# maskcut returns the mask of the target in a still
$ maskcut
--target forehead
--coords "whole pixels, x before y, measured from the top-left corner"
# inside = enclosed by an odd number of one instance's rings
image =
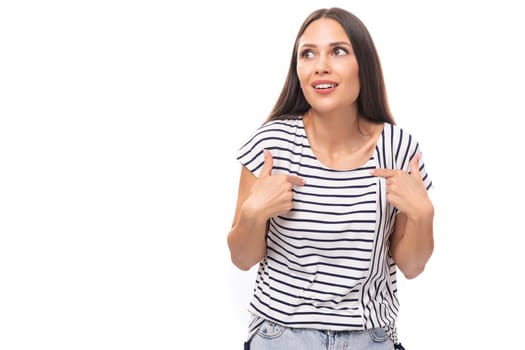
[[[298,43],[300,47],[302,44],[321,45],[325,43],[336,42],[344,41],[350,43],[349,38],[344,29],[336,20],[328,18],[321,18],[309,24],[299,39]]]

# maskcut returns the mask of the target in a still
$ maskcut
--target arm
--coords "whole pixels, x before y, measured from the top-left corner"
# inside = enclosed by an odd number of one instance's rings
[[[416,277],[423,272],[425,266],[432,254],[434,246],[433,231],[433,223],[434,209],[429,199],[424,205],[421,203],[422,206],[419,215],[409,217],[407,214],[401,213],[397,214],[394,230],[390,240],[390,250],[396,264],[406,278],[411,279]]]
[[[293,194],[292,190],[294,185],[304,185],[303,180],[297,176],[283,175],[272,175],[273,162],[271,153],[265,150],[265,160],[258,179],[244,166],[241,171],[236,209],[232,226],[227,239],[232,261],[240,270],[248,270],[262,259],[266,251],[266,236],[268,221],[271,217],[285,213],[292,209]]]
[[[419,172],[419,163],[420,155],[418,154],[410,161],[410,173],[401,170],[383,169],[377,169],[373,171],[373,175],[386,177],[386,184],[387,200],[399,210],[395,223],[394,231],[390,239],[390,250],[396,264],[407,279],[416,278],[423,270],[431,256],[434,248],[433,227],[434,208]]]
[[[239,184],[237,204],[233,223],[227,239],[232,261],[240,270],[248,270],[255,264],[261,260],[265,253],[266,247],[265,237],[267,229],[267,220],[252,207],[246,201],[255,182],[256,178],[246,167],[242,167]]]

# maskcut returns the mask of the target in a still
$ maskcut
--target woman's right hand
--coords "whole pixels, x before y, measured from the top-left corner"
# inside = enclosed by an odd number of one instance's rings
[[[256,180],[251,190],[250,195],[243,204],[244,214],[265,222],[271,217],[286,213],[292,209],[293,205],[293,186],[301,186],[305,183],[303,179],[297,176],[281,174],[272,174],[273,164],[273,159],[270,151],[264,149],[264,163],[259,176]]]
[[[271,153],[265,149],[264,154],[265,159],[258,178],[244,166],[241,172],[236,211],[231,230],[228,235],[228,241],[232,262],[242,270],[248,270],[262,259],[266,252],[266,236],[268,219],[274,216],[282,214],[291,210],[293,206],[293,186],[304,185],[304,180],[296,176],[281,174],[272,174],[273,162]]]

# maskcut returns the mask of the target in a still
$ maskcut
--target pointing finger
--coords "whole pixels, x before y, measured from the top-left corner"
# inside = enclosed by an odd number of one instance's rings
[[[305,183],[304,179],[301,179],[303,178],[296,176],[291,176],[293,175],[289,176],[288,175],[288,180],[292,185],[303,186]]]
[[[372,170],[371,169],[371,174],[374,176],[384,177],[387,178],[395,175],[396,174],[396,170],[390,169],[381,168],[377,168]]]

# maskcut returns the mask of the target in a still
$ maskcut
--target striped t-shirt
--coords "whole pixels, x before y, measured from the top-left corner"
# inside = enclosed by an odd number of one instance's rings
[[[263,149],[271,151],[273,159],[273,174],[280,173],[299,176],[305,180],[305,186],[295,186],[293,190],[293,208],[288,213],[271,218],[266,240],[267,247],[266,254],[259,265],[253,296],[248,309],[254,317],[250,327],[249,338],[265,319],[288,327],[327,330],[360,330],[381,327],[394,330],[399,306],[397,295],[396,267],[389,251],[389,237],[392,231],[397,210],[386,201],[385,178],[370,175],[370,170],[377,167],[409,170],[409,162],[420,150],[415,138],[396,125],[385,123],[372,156],[365,164],[347,171],[330,169],[320,163],[311,150],[302,119],[272,120],[259,128],[238,151],[237,159],[255,175],[259,176],[264,160]],[[428,190],[432,185],[421,159],[418,167]]]

